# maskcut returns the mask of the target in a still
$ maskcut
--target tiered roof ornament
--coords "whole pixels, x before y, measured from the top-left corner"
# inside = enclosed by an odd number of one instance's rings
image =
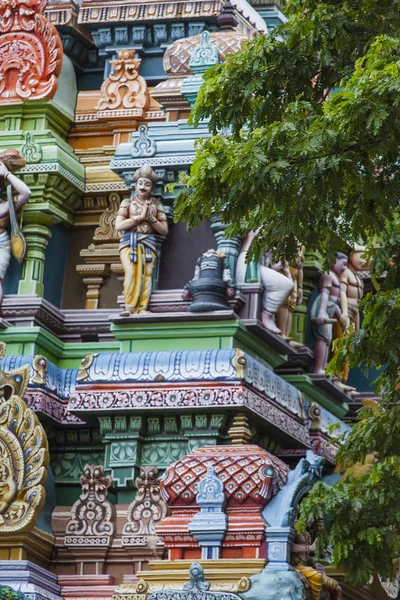
[[[0,4],[0,104],[21,103],[27,99],[34,100],[52,98],[55,94],[62,65],[63,51],[61,40],[55,28],[43,14],[48,0],[3,0]]]
[[[189,77],[182,83],[182,93],[187,99],[192,107],[197,97],[198,92],[203,82],[203,75],[210,67],[219,63],[219,53],[217,47],[211,43],[209,31],[203,31],[200,37],[200,42],[191,53],[189,63],[189,67],[194,74],[194,77]]]
[[[96,107],[98,111],[108,117],[132,116],[138,118],[142,117],[146,112],[149,106],[149,95],[146,80],[138,74],[141,59],[135,59],[135,50],[118,50],[117,59],[111,61],[113,70],[105,80],[102,85],[101,90],[101,95]]]

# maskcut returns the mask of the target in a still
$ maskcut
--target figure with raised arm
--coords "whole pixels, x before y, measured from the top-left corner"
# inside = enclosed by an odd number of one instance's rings
[[[150,166],[146,165],[137,170],[134,175],[134,179],[136,186],[136,194],[129,199],[122,201],[116,220],[116,230],[122,233],[119,247],[121,260],[125,275],[123,292],[125,300],[125,310],[120,315],[124,316],[147,313],[152,290],[152,277],[157,258],[156,253],[156,241],[155,234],[168,235],[168,226],[166,214],[162,203],[154,198],[152,193],[158,179],[157,175]]]
[[[13,205],[11,208],[7,198],[7,192],[3,191],[0,195],[0,308],[3,300],[3,281],[11,259],[11,243],[8,228],[12,219],[16,227],[16,214],[28,201],[31,195],[31,191],[24,182],[11,172],[25,166],[25,162],[17,150],[10,149],[0,153],[0,179],[4,182],[3,189],[10,185],[15,194],[12,195],[12,201]]]

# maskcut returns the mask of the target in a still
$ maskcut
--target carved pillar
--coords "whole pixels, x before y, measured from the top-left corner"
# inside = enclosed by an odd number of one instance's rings
[[[268,563],[265,569],[276,570],[294,570],[290,564],[291,547],[295,534],[293,527],[266,527],[267,545],[267,555]]]
[[[77,265],[77,271],[84,276],[82,280],[87,288],[86,294],[85,309],[99,309],[100,290],[110,273],[110,267],[105,264],[90,264],[88,265]]]
[[[43,279],[44,273],[44,268],[46,249],[51,237],[51,232],[47,226],[36,224],[28,224],[23,228],[23,232],[26,238],[27,244],[27,254],[23,269],[22,279],[19,284],[18,294],[36,294],[42,296],[44,291]]]
[[[226,502],[223,483],[216,474],[214,467],[210,466],[207,469],[207,474],[199,481],[196,501],[201,511],[195,515],[188,526],[188,530],[199,543],[202,550],[202,559],[220,559],[221,548],[228,526],[228,520],[224,508]]]
[[[100,429],[105,447],[105,471],[111,472],[112,478],[116,486],[120,488],[133,487],[133,482],[137,473],[142,444],[142,440],[141,433],[144,419],[140,416],[134,416],[99,417]]]

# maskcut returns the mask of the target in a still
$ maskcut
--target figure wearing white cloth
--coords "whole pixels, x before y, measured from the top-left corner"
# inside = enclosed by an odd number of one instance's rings
[[[11,249],[10,238],[7,229],[10,219],[9,207],[6,196],[0,193],[0,308],[3,300],[3,282],[11,257]],[[17,193],[13,198],[14,205],[16,210],[20,209],[24,205],[28,202],[31,192],[24,182],[10,172],[10,171],[4,162],[0,153],[0,178],[4,178],[6,187],[10,183]],[[12,153],[19,154],[15,151],[8,151],[8,154],[12,160]]]
[[[286,275],[281,272],[284,268],[281,262],[273,265],[271,253],[267,252],[260,260],[259,270],[261,283],[264,289],[263,299],[262,324],[269,330],[277,334],[281,333],[275,322],[275,317],[278,310],[284,303],[295,287],[290,274],[290,270]],[[251,231],[247,235],[244,241],[238,258],[236,276],[237,283],[244,283],[246,279],[247,264],[246,263],[246,254],[257,232]]]

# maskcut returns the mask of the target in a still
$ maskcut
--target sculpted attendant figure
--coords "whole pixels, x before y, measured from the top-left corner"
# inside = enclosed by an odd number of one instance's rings
[[[260,277],[264,290],[263,301],[262,322],[265,328],[277,334],[281,333],[275,322],[275,317],[278,310],[293,291],[294,285],[290,275],[289,269],[284,268],[281,262],[273,264],[271,254],[272,253],[266,252],[260,261]],[[238,258],[236,278],[238,283],[245,281],[247,268],[246,259],[246,254],[256,233],[252,231],[247,234]],[[285,270],[287,276],[279,271]]]
[[[357,246],[354,250],[350,252],[348,266],[340,277],[341,292],[341,308],[343,316],[346,322],[346,327],[350,326],[357,330],[359,329],[360,325],[359,305],[364,293],[364,284],[357,272],[365,269],[366,262],[362,257],[365,252],[365,247],[361,246]],[[349,373],[349,367],[346,363],[341,374],[341,378],[343,382],[347,381]],[[343,330],[339,327],[334,326],[334,339],[343,337]],[[347,385],[346,389],[349,391],[355,390]]]
[[[338,252],[336,262],[331,268],[329,272],[321,275],[319,284],[320,292],[315,300],[311,309],[311,319],[316,340],[314,355],[314,374],[324,374],[328,360],[328,355],[333,333],[333,323],[337,320],[344,329],[346,326],[346,320],[342,314],[339,304],[342,300],[343,296],[343,292],[341,288],[339,279],[345,271],[347,267],[348,256]]]
[[[27,203],[31,195],[31,192],[24,182],[11,173],[11,169],[24,167],[25,162],[16,150],[7,150],[0,154],[0,179],[4,182],[3,189],[10,184],[16,193],[13,197],[13,201],[15,212],[10,216],[10,208],[5,193],[0,194],[0,307],[3,300],[3,288],[2,284],[11,258],[11,246],[9,234],[7,230],[10,223],[10,217],[15,218],[15,213]]]
[[[292,321],[292,315],[295,307],[301,304],[303,299],[303,267],[305,256],[305,250],[303,245],[299,249],[296,259],[287,267],[282,272],[293,281],[294,289],[278,312],[277,318],[278,326],[282,332],[282,336],[289,339]]]
[[[342,312],[347,321],[347,325],[351,325],[356,330],[360,328],[359,305],[364,293],[364,286],[363,281],[357,273],[365,268],[366,262],[363,257],[366,249],[362,246],[357,246],[351,253],[350,251],[348,266],[342,274],[340,278],[340,282],[344,289],[344,293],[341,302]]]
[[[308,531],[303,533],[297,534],[292,545],[292,563],[297,571],[306,578],[310,587],[313,600],[319,600],[323,590],[327,590],[330,600],[340,600],[341,596],[341,588],[338,582],[326,575],[324,566],[321,563],[313,562],[311,555],[315,550],[316,543]]]
[[[136,194],[129,199],[122,202],[116,218],[116,230],[122,232],[120,244],[120,255],[125,275],[124,282],[124,293],[126,309],[120,316],[127,316],[137,313],[147,313],[152,290],[152,276],[156,261],[156,244],[155,233],[167,236],[168,230],[167,220],[163,205],[152,196],[152,191],[158,180],[157,176],[150,166],[143,166],[134,173],[134,180],[136,184]]]

